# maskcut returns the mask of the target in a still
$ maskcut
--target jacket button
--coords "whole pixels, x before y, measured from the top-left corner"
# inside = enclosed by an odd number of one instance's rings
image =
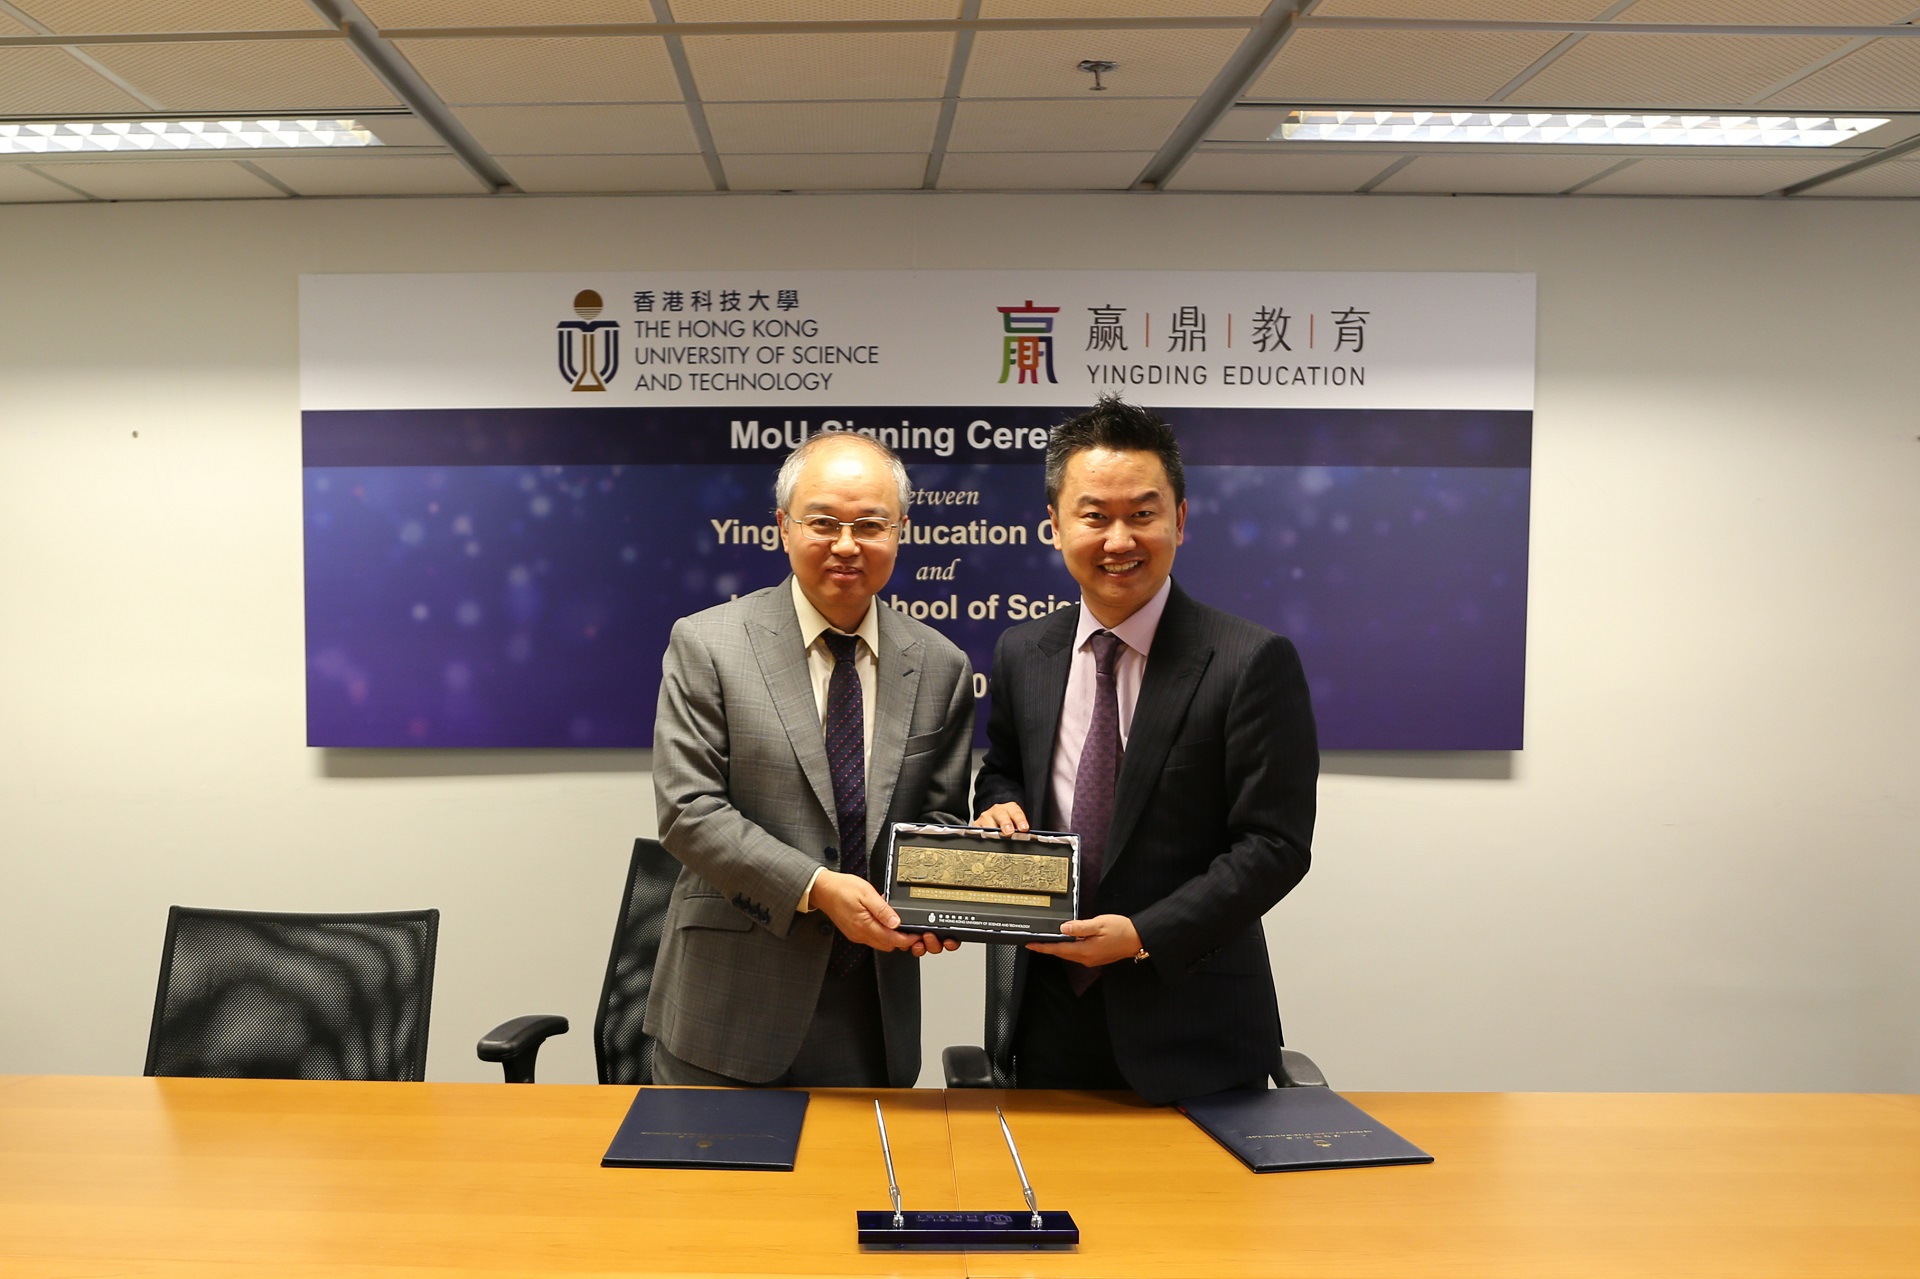
[[[829,935],[835,930],[830,920],[822,919],[818,924],[819,931],[824,935]]]

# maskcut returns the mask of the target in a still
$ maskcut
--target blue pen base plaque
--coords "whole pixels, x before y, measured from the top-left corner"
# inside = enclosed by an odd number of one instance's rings
[[[1042,1211],[1040,1227],[1031,1226],[1031,1213],[1023,1209],[1009,1212],[952,1212],[904,1211],[902,1226],[896,1229],[892,1210],[857,1211],[858,1241],[863,1248],[956,1251],[1063,1249],[1077,1246],[1080,1232],[1068,1211]]]

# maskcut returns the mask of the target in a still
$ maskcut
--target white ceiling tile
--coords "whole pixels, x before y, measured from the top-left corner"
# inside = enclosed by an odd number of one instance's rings
[[[4,14],[0,14],[0,35],[27,35],[38,34],[34,29]]]
[[[1116,62],[1116,69],[1103,75],[1104,92],[1116,96],[1198,96],[1213,80],[1246,35],[1236,30],[1062,31],[980,32],[974,40],[961,91],[964,97],[1074,97],[1092,92],[1093,77],[1077,67],[1083,58]]]
[[[1245,37],[1246,27],[978,32],[939,183],[946,190],[1118,190],[1127,188]],[[742,190],[888,190],[920,187],[953,49],[951,34],[854,32],[689,37],[685,45],[731,187]],[[406,39],[402,50],[525,191],[707,191],[712,187],[660,37]],[[1298,30],[1246,96],[1273,102],[1481,103],[1562,38],[1554,33],[1315,30]],[[1513,105],[1732,107],[1846,46],[1822,37],[1645,36],[1625,33],[1584,38],[1514,95]],[[173,111],[365,110],[395,101],[342,40],[100,45],[88,53]],[[50,28],[69,32],[320,29],[326,24],[305,0],[10,0]],[[1421,154],[1379,183],[1380,193],[1554,193],[1581,184],[1619,162],[1586,154]],[[1580,194],[1762,195],[1831,169],[1843,158],[1802,154],[1735,159],[1654,155],[1583,187]],[[309,155],[250,160],[301,194],[336,196],[480,193],[483,185],[451,156]],[[1199,152],[1169,185],[1187,191],[1352,191],[1376,179],[1400,155]],[[361,0],[362,9],[383,28],[653,22],[651,0]],[[1920,110],[1920,41],[1881,39],[1777,94],[1769,107]],[[268,197],[276,190],[233,160],[52,161],[62,180],[110,199]],[[62,50],[0,48],[0,115],[121,114],[147,109]],[[1626,22],[1874,24],[1907,19],[1917,0],[1642,0],[1616,16]],[[728,23],[957,18],[960,0],[671,0],[675,21]],[[1609,0],[1319,0],[1315,17],[1596,20]],[[1265,0],[981,0],[981,18],[1252,18]],[[1820,196],[1920,196],[1920,156],[1815,189]],[[77,197],[18,165],[0,167],[0,202]],[[1112,59],[1108,93],[1092,94],[1081,58]],[[0,14],[0,32],[28,29]]]
[[[305,0],[165,0],[164,4],[149,0],[12,0],[15,6],[55,32],[66,34],[99,34],[198,31],[263,31],[324,29],[329,25]]]
[[[380,28],[477,28],[540,25],[652,24],[655,18],[649,0],[538,0],[537,4],[524,0],[359,0],[362,11]]]
[[[938,184],[941,189],[1008,190],[1126,190],[1153,157],[1153,152],[1068,153],[956,153],[945,156]]]
[[[1695,35],[1588,35],[1509,96],[1509,103],[1573,106],[1734,108],[1795,71],[1845,46],[1846,40],[1825,38]]]
[[[684,45],[701,98],[706,101],[756,101],[937,98],[942,96],[952,54],[953,36],[945,33],[919,34],[845,34],[706,36],[685,38]]]
[[[1806,197],[1897,197],[1920,198],[1920,157],[1889,160],[1804,192]]]
[[[677,102],[682,98],[664,39],[649,36],[613,37],[407,39],[395,44],[445,102],[462,105],[526,103]]]
[[[730,153],[926,153],[931,146],[940,111],[938,103],[856,103],[710,104],[705,112],[718,151]]]
[[[1400,157],[1360,155],[1279,155],[1248,153],[1198,152],[1168,182],[1168,191],[1274,192],[1352,192],[1362,187]]]
[[[1896,21],[1914,11],[1908,0],[1641,0],[1613,17],[1622,22],[1809,25],[1886,23]],[[1367,17],[1499,21],[1597,21],[1613,0],[1322,0],[1312,12],[1315,17]]]
[[[1619,163],[1618,156],[1529,154],[1525,155],[1473,155],[1467,156],[1419,155],[1372,190],[1393,193],[1489,194],[1550,194],[1564,191]]]
[[[1255,17],[1265,9],[1267,0],[983,0],[979,16],[989,19],[1022,18],[1048,18]]]
[[[957,106],[948,150],[965,152],[1157,151],[1187,112],[1189,104],[1183,100],[1109,99],[1103,97],[1084,100],[1032,102],[962,101]]]
[[[1694,157],[1647,157],[1580,190],[1579,195],[1701,195],[1752,196],[1765,195],[1838,166],[1842,161],[1832,158],[1771,158],[1757,159]]]
[[[862,154],[858,155],[728,155],[721,158],[732,190],[909,190],[919,188],[924,181],[927,157],[915,154],[893,155]]]
[[[697,154],[700,148],[685,107],[676,105],[603,105],[474,107],[458,108],[453,112],[485,148],[496,155],[635,154]]]
[[[355,117],[359,126],[372,134],[383,144],[389,146],[444,148],[445,142],[435,129],[424,120],[410,114],[368,114]]]
[[[242,198],[284,198],[284,193],[234,161],[172,159],[156,161],[71,161],[37,164],[38,168],[102,200],[126,200]]]
[[[1206,141],[1264,142],[1270,140],[1273,134],[1287,119],[1289,112],[1279,107],[1265,106],[1237,106],[1220,117],[1207,132]]]
[[[672,11],[676,21],[691,23],[728,22],[770,23],[804,19],[810,21],[879,20],[937,20],[958,18],[961,0],[809,0],[803,5],[790,0],[672,0]]]
[[[1558,35],[1537,33],[1330,31],[1308,29],[1298,32],[1248,90],[1245,98],[1292,102],[1343,102],[1364,105],[1401,103],[1443,105],[1481,102],[1508,83],[1561,39]]]
[[[1765,100],[1765,106],[1821,109],[1920,109],[1920,39],[1901,38],[1877,40]]]
[[[1611,0],[1322,0],[1312,13],[1317,17],[1367,17],[1478,20],[1591,21],[1610,6]]]
[[[165,109],[179,111],[280,112],[385,107],[399,102],[344,42],[258,41],[99,46],[89,52],[103,65],[161,103]]]
[[[714,189],[708,170],[700,157],[699,156],[592,156],[500,157],[498,161],[523,191],[539,193],[705,192]]]
[[[282,158],[255,157],[252,162],[301,195],[314,196],[481,194],[489,189],[458,160],[450,156],[402,157],[372,156],[291,156]]]
[[[95,114],[147,111],[146,106],[61,49],[40,47],[0,48],[0,116]]]
[[[83,198],[72,191],[42,177],[20,164],[0,164],[0,203],[40,203],[78,201]]]
[[[1640,0],[1616,17],[1617,21],[1760,25],[1854,25],[1887,24],[1902,21],[1916,10],[1913,0]]]

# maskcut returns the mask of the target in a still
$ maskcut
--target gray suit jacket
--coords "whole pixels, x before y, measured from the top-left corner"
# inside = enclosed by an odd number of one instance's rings
[[[677,621],[664,659],[655,730],[653,766],[660,840],[684,865],[670,899],[645,1026],[674,1056],[708,1070],[751,1081],[773,1080],[790,1067],[810,1024],[829,956],[833,926],[823,913],[798,914],[796,905],[816,867],[840,865],[835,807],[819,712],[812,691],[789,582]],[[974,698],[967,658],[939,633],[874,601],[879,623],[873,756],[868,787],[870,865],[880,866],[891,822],[965,819]],[[918,962],[903,951],[874,955],[887,1044],[888,1084],[910,1087],[920,1069]]]

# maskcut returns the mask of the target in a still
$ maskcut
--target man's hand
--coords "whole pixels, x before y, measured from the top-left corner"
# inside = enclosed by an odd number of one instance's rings
[[[1091,967],[1096,967],[1135,957],[1142,948],[1138,933],[1128,917],[1108,914],[1085,920],[1072,920],[1063,924],[1060,931],[1077,940],[1061,943],[1029,943],[1025,949]]]
[[[937,954],[943,951],[957,950],[961,944],[957,939],[943,939],[930,933],[912,940],[911,951],[917,958],[929,954]]]
[[[864,877],[823,870],[811,885],[810,906],[824,912],[848,940],[883,951],[909,950],[917,957],[959,948],[958,941],[939,938],[930,933],[916,937],[896,931],[900,922],[899,916]]]
[[[1014,802],[1005,802],[991,806],[974,820],[974,825],[983,827],[996,828],[1004,835],[1011,835],[1017,832],[1024,833],[1030,830],[1029,822],[1021,806]]]

